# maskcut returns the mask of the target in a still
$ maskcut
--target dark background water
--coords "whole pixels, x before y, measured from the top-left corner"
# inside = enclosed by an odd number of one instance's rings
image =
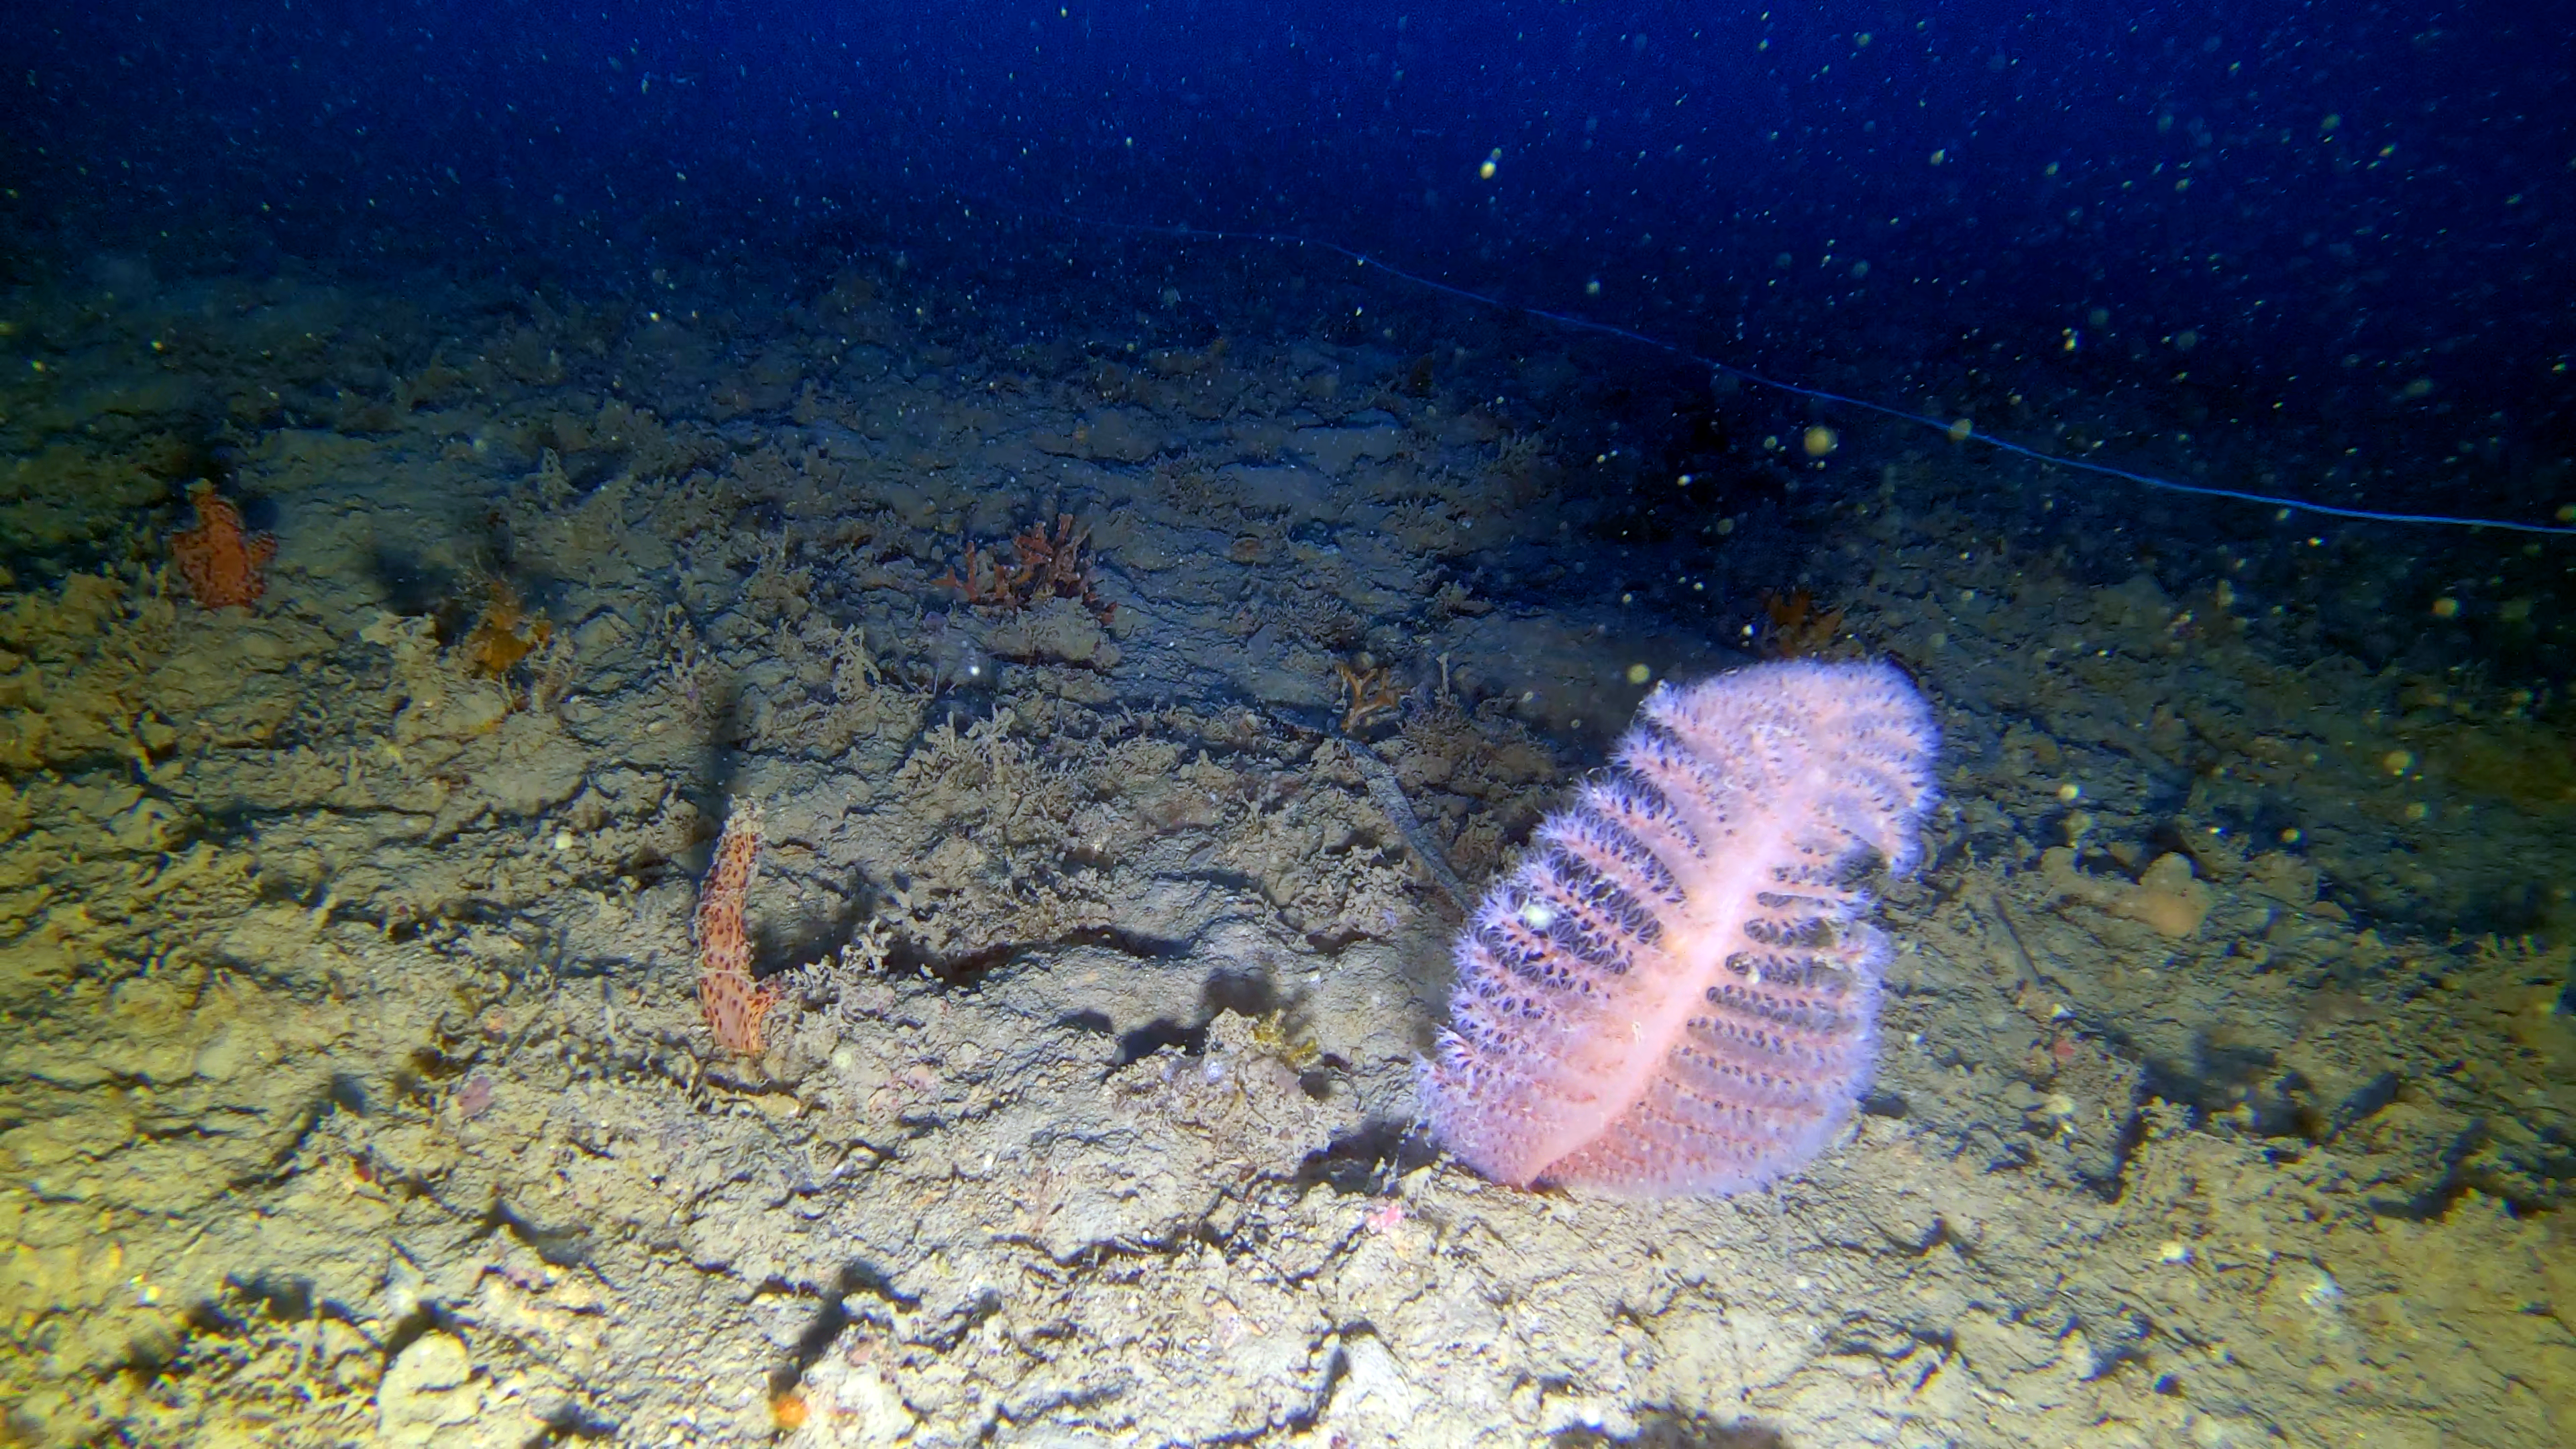
[[[142,249],[165,271],[321,266],[344,275],[435,267],[594,291],[639,287],[653,269],[718,264],[824,273],[855,249],[894,247],[1007,291],[1019,256],[1054,247],[1104,292],[1140,281],[1182,244],[1091,224],[1175,224],[1323,237],[1456,286],[1629,326],[1727,362],[1909,408],[2034,386],[2089,398],[2144,465],[2186,466],[2149,443],[2161,426],[2262,455],[2202,475],[2341,503],[2548,518],[2569,493],[2576,113],[2568,36],[2545,6],[1885,5],[1173,3],[873,5],[19,4],[0,17],[10,101],[0,140],[8,263],[21,282],[105,248]],[[1323,256],[1243,260],[1327,270]]]

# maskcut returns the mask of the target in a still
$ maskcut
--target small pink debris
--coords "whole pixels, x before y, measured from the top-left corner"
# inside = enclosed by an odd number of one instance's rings
[[[456,1099],[460,1115],[466,1120],[474,1120],[489,1110],[495,1098],[496,1089],[491,1079],[478,1071],[464,1083]]]

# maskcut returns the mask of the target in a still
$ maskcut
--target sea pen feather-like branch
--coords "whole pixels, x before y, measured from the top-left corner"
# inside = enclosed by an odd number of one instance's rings
[[[1451,1025],[1420,1074],[1426,1118],[1436,1135],[1470,1166],[1511,1185],[1547,1180],[1625,1195],[1735,1191],[1767,1182],[1810,1161],[1849,1117],[1871,1073],[1883,938],[1863,919],[1872,902],[1855,878],[1874,862],[1901,873],[1914,866],[1920,821],[1933,800],[1937,729],[1921,693],[1892,665],[1792,661],[1760,665],[1649,695],[1609,769],[1583,787],[1572,807],[1544,821],[1519,867],[1491,889],[1459,940]]]

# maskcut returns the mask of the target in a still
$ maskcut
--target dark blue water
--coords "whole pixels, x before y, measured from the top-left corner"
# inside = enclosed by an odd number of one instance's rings
[[[1104,288],[1172,262],[1169,240],[1141,247],[1098,224],[1199,226],[1324,238],[1476,292],[1616,323],[1763,372],[1907,406],[1957,373],[2033,374],[2116,411],[2208,418],[2203,436],[2261,429],[2295,464],[2280,490],[2364,508],[2477,510],[2542,521],[2564,498],[2569,431],[2571,54],[2563,31],[2534,5],[2306,7],[2280,16],[2226,5],[1888,6],[1137,4],[542,6],[144,3],[10,6],[7,239],[19,273],[92,248],[146,246],[168,265],[419,266],[633,288],[656,266],[819,267],[857,245],[909,245],[930,266],[1075,246]],[[1249,260],[1325,270],[1321,257]]]

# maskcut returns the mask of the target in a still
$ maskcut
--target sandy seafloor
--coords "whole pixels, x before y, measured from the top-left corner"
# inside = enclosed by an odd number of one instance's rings
[[[10,296],[0,521],[21,551],[0,610],[0,1383],[9,1442],[183,1444],[2544,1445],[2576,1438],[2576,1029],[2564,1011],[2576,777],[2565,739],[2478,670],[2362,665],[2296,622],[2342,565],[2240,591],[2209,555],[1996,526],[1997,494],[2106,488],[1850,418],[1825,460],[1781,450],[1763,507],[1706,519],[1730,631],[1653,623],[1586,579],[1598,501],[1635,481],[1583,413],[1584,360],[1541,328],[1439,339],[1192,321],[1182,288],[1039,328],[880,262],[807,286],[667,278],[651,298],[274,278],[163,280],[131,262]],[[1458,913],[1370,785],[1387,767],[1430,844],[1479,889],[1659,676],[1704,674],[1770,648],[1894,656],[1934,695],[1947,739],[1924,873],[1883,893],[1893,963],[1878,1085],[1852,1137],[1774,1193],[1629,1205],[1488,1186],[1412,1135],[1412,1064],[1442,1012]],[[736,803],[761,807],[768,843],[749,906],[761,967],[787,990],[757,1060],[718,1051],[695,1003],[691,911],[716,828]],[[256,609],[200,610],[165,567],[188,481],[211,470],[281,547]],[[970,607],[941,575],[1068,513],[1098,601]],[[1346,734],[1337,665],[1385,668],[1393,702]],[[1811,589],[1821,626],[1754,630],[1762,589]],[[2507,899],[2537,935],[2461,929]]]

